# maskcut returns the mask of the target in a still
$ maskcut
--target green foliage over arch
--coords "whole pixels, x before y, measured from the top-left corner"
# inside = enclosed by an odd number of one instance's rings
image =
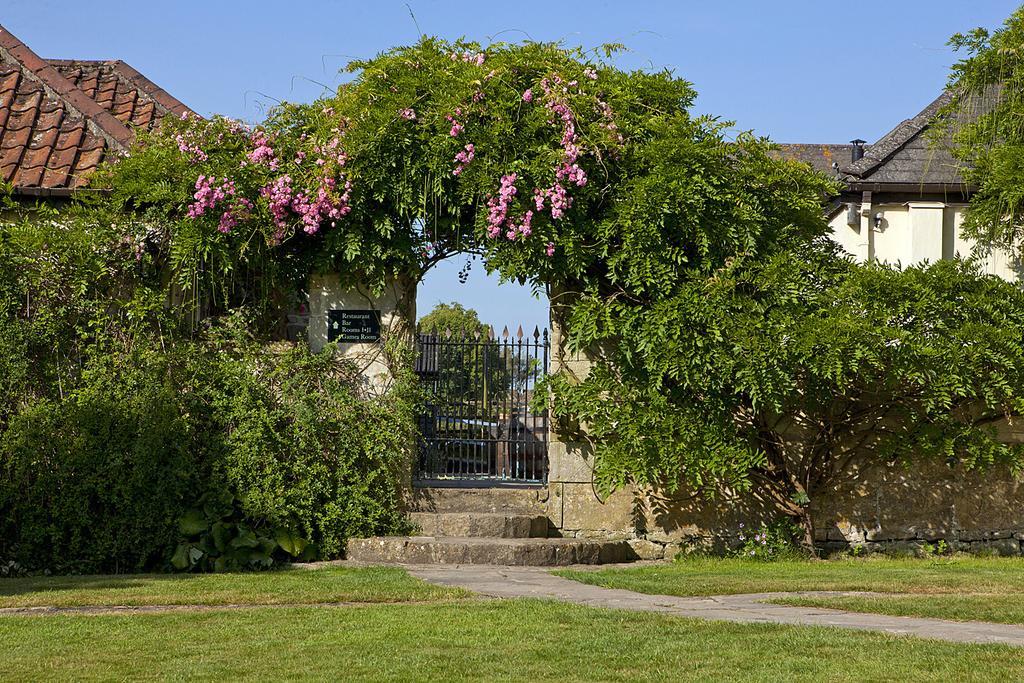
[[[301,278],[312,269],[340,271],[347,278],[379,286],[398,275],[417,275],[436,260],[457,252],[478,252],[505,278],[642,295],[672,286],[681,271],[709,272],[736,256],[750,256],[823,233],[819,202],[831,185],[801,165],[771,159],[767,142],[746,134],[727,141],[727,124],[688,113],[695,94],[690,84],[668,73],[623,72],[588,54],[550,44],[494,45],[426,40],[349,66],[358,75],[335,95],[306,105],[281,105],[255,130],[225,119],[176,121],[144,139],[132,155],[112,167],[102,181],[113,187],[116,208],[129,207],[170,226],[171,254],[183,284],[202,272],[220,286],[246,269]]]

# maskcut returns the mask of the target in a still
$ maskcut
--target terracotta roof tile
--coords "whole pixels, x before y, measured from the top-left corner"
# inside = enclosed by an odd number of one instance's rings
[[[168,94],[125,63],[117,60],[108,61],[86,60],[48,60],[49,64],[124,124],[148,130],[164,116],[170,114],[178,116],[191,110],[185,105]]]
[[[43,60],[0,25],[0,179],[13,184],[16,192],[32,194],[69,191],[86,185],[90,175],[109,154],[126,150],[133,137],[132,127],[150,131],[162,117],[170,114],[178,116],[191,110],[123,62],[82,60]]]

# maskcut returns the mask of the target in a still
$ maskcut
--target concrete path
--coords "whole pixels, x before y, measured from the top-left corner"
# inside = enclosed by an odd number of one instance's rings
[[[1024,626],[977,622],[959,622],[926,618],[888,616],[827,609],[765,604],[766,600],[797,596],[873,595],[869,593],[834,592],[768,593],[702,597],[680,597],[644,594],[626,590],[605,588],[584,584],[552,575],[547,569],[534,567],[509,567],[474,565],[453,566],[419,565],[404,567],[413,575],[435,584],[464,588],[489,597],[504,598],[523,597],[553,599],[587,606],[661,613],[694,618],[746,623],[769,623],[822,626],[882,632],[964,643],[999,643],[1024,647]]]

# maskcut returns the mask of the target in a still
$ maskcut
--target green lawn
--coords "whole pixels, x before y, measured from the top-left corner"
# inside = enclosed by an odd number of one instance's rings
[[[139,613],[12,613],[0,615],[0,680],[216,679],[423,680],[890,680],[1003,680],[1024,678],[1024,650],[995,645],[968,646],[896,636],[822,628],[704,622],[662,615],[598,609],[534,600],[479,600],[462,592],[428,586],[397,569],[332,567],[258,573],[188,576],[61,577],[0,580],[0,605],[9,606],[207,605],[206,610]],[[702,592],[722,592],[723,584],[738,589],[779,590],[778,582],[802,582],[801,587],[820,587],[823,567],[834,581],[893,581],[892,574],[930,595],[936,586],[966,588],[969,574],[979,579],[974,584],[1019,589],[1019,561],[972,560],[959,562],[760,563],[717,561],[581,574],[587,578],[642,576],[650,588],[657,572],[673,578],[676,592],[693,593],[695,573],[703,576]],[[356,602],[362,605],[323,606],[331,602]],[[225,604],[252,606],[218,610]]]
[[[199,605],[252,604],[264,605],[345,602],[387,602],[424,601],[465,597],[466,592],[434,586],[411,577],[402,570],[394,568],[350,568],[327,567],[319,569],[292,569],[255,573],[187,575],[154,574],[144,575],[43,577],[0,579],[0,607],[71,606],[126,606],[194,604]]]
[[[964,621],[974,620],[1012,624],[1024,624],[1024,596],[1017,594],[944,594],[940,595],[899,595],[879,597],[857,596],[826,598],[796,597],[773,600],[774,603],[815,607],[823,607],[898,616],[919,616]]]
[[[5,644],[0,662],[0,680],[187,678],[230,680],[314,679],[319,680],[829,680],[1007,680],[1024,678],[1024,651],[1000,646],[965,646],[890,636],[816,628],[708,623],[657,615],[595,609],[530,600],[332,607],[261,608],[183,613],[89,616],[0,616],[0,643]]]
[[[863,558],[821,561],[800,560],[768,562],[738,559],[685,559],[670,564],[594,571],[560,571],[560,575],[586,583],[647,593],[683,596],[816,590],[863,591],[928,594],[971,593],[1013,593],[1024,599],[1024,558],[977,558],[964,556],[955,558],[917,559]]]

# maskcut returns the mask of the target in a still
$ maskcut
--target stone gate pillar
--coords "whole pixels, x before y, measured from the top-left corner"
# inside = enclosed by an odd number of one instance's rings
[[[559,424],[558,420],[552,419],[550,423],[549,448],[549,474],[548,517],[564,536],[604,538],[629,538],[637,534],[633,511],[633,493],[629,490],[618,491],[604,500],[598,496],[593,485],[593,456],[589,444],[579,439],[578,425]],[[551,357],[550,372],[567,374],[571,379],[582,381],[590,371],[594,361],[584,352],[571,352],[563,323],[571,294],[553,289],[550,298]]]
[[[373,294],[367,287],[355,286],[349,287],[343,286],[337,273],[311,275],[309,286],[310,321],[307,330],[309,344],[314,352],[320,352],[328,342],[337,342],[339,355],[356,363],[360,368],[369,386],[380,388],[387,385],[392,373],[385,352],[385,340],[399,338],[412,342],[416,318],[416,282],[410,278],[400,278],[388,284],[380,294]]]

